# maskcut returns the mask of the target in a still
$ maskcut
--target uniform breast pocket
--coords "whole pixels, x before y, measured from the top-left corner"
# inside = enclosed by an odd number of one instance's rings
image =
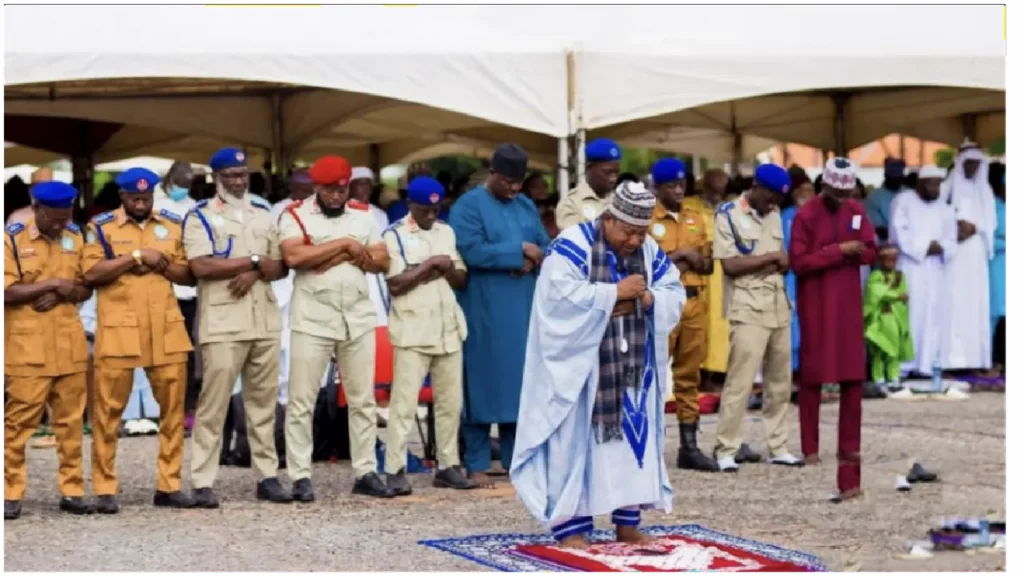
[[[185,325],[185,319],[176,303],[170,303],[165,314],[164,337],[164,350],[165,354],[173,354],[192,351],[192,344]]]
[[[240,310],[240,301],[230,294],[225,286],[211,292],[205,300],[203,313],[207,320],[207,330],[210,335],[216,335],[233,333],[250,329],[249,314]]]
[[[337,289],[324,286],[303,286],[294,297],[292,303],[299,319],[316,324],[331,324],[336,318],[342,309],[341,296]]]

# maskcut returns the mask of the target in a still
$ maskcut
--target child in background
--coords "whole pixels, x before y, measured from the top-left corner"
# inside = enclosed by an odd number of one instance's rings
[[[871,363],[871,378],[882,390],[886,384],[891,390],[900,387],[900,364],[914,358],[914,349],[910,327],[907,302],[908,298],[905,276],[896,267],[899,251],[895,245],[885,244],[879,251],[879,268],[870,273],[864,293],[865,338]]]

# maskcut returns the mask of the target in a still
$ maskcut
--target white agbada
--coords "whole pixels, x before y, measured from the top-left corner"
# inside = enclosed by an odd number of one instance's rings
[[[565,229],[551,245],[539,275],[531,313],[516,439],[510,474],[518,495],[532,515],[549,529],[573,518],[608,514],[619,508],[658,509],[671,512],[672,492],[664,459],[664,404],[672,381],[667,377],[668,335],[678,321],[686,298],[679,273],[649,235],[643,247],[646,273],[655,300],[648,321],[648,363],[645,373],[647,396],[642,467],[627,440],[597,443],[592,426],[592,415],[598,384],[599,348],[616,301],[616,284],[590,282],[586,269],[590,264],[593,222]]]
[[[897,196],[892,203],[889,232],[889,240],[897,244],[900,251],[897,267],[904,273],[906,280],[911,331],[915,352],[914,360],[903,365],[904,371],[914,371],[927,375],[931,374],[933,365],[937,359],[940,366],[945,367],[945,356],[948,345],[950,309],[957,304],[947,279],[949,266],[958,256],[956,223],[952,208],[940,200],[926,202],[915,192],[908,191]],[[940,256],[927,256],[927,250],[932,241],[938,241],[945,253]]]
[[[952,206],[956,219],[970,222],[976,226],[976,234],[958,245],[956,257],[947,265],[946,280],[956,297],[952,302],[949,326],[949,348],[943,365],[943,369],[986,369],[991,367],[991,330],[989,314],[989,288],[988,265],[994,254],[994,237],[996,225],[996,212],[994,194],[987,180],[989,160],[976,147],[961,151],[952,174],[941,186],[940,200]],[[973,178],[969,179],[964,175],[963,162],[969,159],[979,160],[980,164]]]

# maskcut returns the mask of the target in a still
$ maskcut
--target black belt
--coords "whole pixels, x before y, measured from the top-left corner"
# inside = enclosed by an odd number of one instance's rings
[[[687,298],[688,299],[696,297],[699,295],[699,291],[698,287],[686,286],[685,291]]]

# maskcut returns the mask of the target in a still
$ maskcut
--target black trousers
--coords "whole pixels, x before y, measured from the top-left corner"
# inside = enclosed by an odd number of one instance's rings
[[[993,341],[993,365],[1006,367],[1006,355],[1005,332],[1006,317],[1004,316],[999,319],[995,329]]]
[[[185,409],[186,413],[194,413],[201,388],[201,380],[197,378],[195,373],[196,363],[196,355],[198,352],[198,346],[196,345],[194,350],[188,354],[187,365],[187,382],[185,402]],[[178,300],[178,304],[185,321],[186,328],[191,339],[193,332],[194,324],[196,317],[196,299],[189,300]]]

